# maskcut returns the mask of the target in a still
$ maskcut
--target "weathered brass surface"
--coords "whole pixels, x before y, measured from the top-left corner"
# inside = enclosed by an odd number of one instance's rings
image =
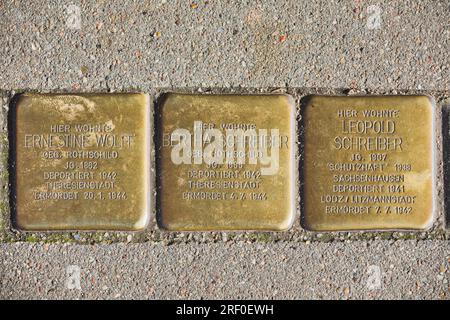
[[[15,224],[18,229],[27,230],[140,230],[146,227],[149,214],[149,97],[144,94],[24,94],[19,97],[13,113],[16,126],[15,153],[16,160],[15,183],[16,208],[15,213]]]
[[[434,104],[428,96],[370,96],[336,97],[312,96],[302,111],[302,118],[304,122],[304,161],[301,169],[304,183],[302,213],[304,227],[314,231],[412,229],[426,229],[432,225],[434,206],[433,194],[434,184],[433,111]]]
[[[158,159],[160,190],[159,194],[160,210],[158,217],[160,227],[169,230],[185,231],[190,230],[283,230],[290,228],[294,214],[294,192],[295,184],[293,159],[294,155],[294,103],[291,97],[286,95],[200,95],[170,94],[166,96],[159,114],[159,155]],[[241,142],[242,134],[246,134],[245,145]],[[244,152],[231,152],[244,149]],[[235,131],[226,131],[226,127]],[[235,132],[236,139],[231,138]]]

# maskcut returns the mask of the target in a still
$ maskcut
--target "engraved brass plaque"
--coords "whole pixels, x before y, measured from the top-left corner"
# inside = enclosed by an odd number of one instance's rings
[[[64,230],[141,230],[147,225],[149,214],[149,132],[149,97],[144,94],[25,94],[18,97],[13,115],[16,128],[15,151],[16,163],[15,178],[15,224],[18,229],[29,231]]]
[[[159,194],[160,210],[157,221],[162,229],[181,231],[228,230],[285,230],[289,228],[293,220],[295,208],[294,203],[295,180],[294,175],[294,102],[289,95],[204,95],[168,94],[165,99],[159,112],[159,152],[158,161],[160,190]]]
[[[302,111],[302,118],[304,125],[304,160],[302,168],[304,183],[302,198],[302,221],[306,229],[317,231],[361,230],[416,230],[429,228],[433,221],[434,202],[433,195],[434,185],[433,102],[428,96],[362,96],[340,97],[312,96],[308,101]]]

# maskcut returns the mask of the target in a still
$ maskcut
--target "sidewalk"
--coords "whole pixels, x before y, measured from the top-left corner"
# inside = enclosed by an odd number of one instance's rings
[[[379,94],[420,93],[435,95],[439,107],[450,105],[450,33],[448,0],[409,0],[397,2],[386,1],[281,1],[271,0],[229,4],[222,1],[128,1],[128,5],[107,1],[4,1],[0,2],[0,95],[9,96],[22,91],[56,92],[143,91],[155,96],[164,91],[290,92],[297,96],[314,93],[331,94]],[[132,237],[128,234],[70,234],[62,236],[0,233],[0,298],[279,298],[400,298],[449,299],[450,250],[449,231],[444,229],[443,170],[439,168],[439,220],[430,233],[344,233],[319,235],[301,230],[297,221],[290,232],[276,234],[236,235],[229,233],[165,234],[153,229],[142,236]],[[4,100],[1,116],[2,132],[1,147],[3,160],[8,146],[6,128],[7,100]],[[8,229],[7,194],[2,190],[0,198],[3,215],[0,219],[1,230]],[[2,182],[7,185],[5,162],[1,160]]]

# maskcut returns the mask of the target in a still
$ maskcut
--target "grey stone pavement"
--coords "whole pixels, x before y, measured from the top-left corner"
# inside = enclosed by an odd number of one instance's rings
[[[0,296],[4,298],[78,298],[95,299],[99,298],[124,299],[139,298],[148,299],[187,298],[234,299],[298,299],[319,298],[342,299],[352,298],[433,299],[448,299],[448,272],[450,255],[448,241],[399,241],[395,242],[371,241],[372,242],[294,244],[286,243],[264,244],[230,243],[202,244],[198,245],[182,244],[170,246],[146,244],[124,244],[85,246],[25,244],[0,245],[1,270],[0,277],[1,283]],[[71,279],[78,271],[80,276],[79,284]]]
[[[151,93],[162,90],[185,90],[206,91],[216,89],[232,92],[296,88],[311,92],[339,91],[360,93],[439,92],[441,105],[449,98],[450,68],[450,4],[448,0],[364,1],[360,0],[298,1],[293,0],[239,1],[214,0],[202,1],[161,0],[157,1],[20,1],[0,0],[0,90],[9,95],[26,90],[69,92],[104,91],[143,91]],[[389,298],[449,299],[450,245],[448,236],[422,240],[336,240],[325,243],[317,241],[263,241],[229,240],[167,244],[150,240],[140,243],[88,244],[12,242],[0,244],[0,299],[119,298],[330,298],[334,299]]]

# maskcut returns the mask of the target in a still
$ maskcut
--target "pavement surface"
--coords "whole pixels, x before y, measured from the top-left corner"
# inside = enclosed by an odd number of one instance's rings
[[[119,299],[175,299],[316,299],[381,298],[404,299],[449,299],[449,290],[450,246],[448,241],[398,241],[394,242],[372,241],[370,242],[293,244],[287,243],[258,244],[252,243],[181,244],[170,246],[155,244],[122,244],[87,246],[79,245],[48,245],[17,243],[10,245],[0,245],[1,279],[0,296],[4,298],[45,299],[77,298],[94,299],[100,298]]]
[[[85,92],[90,91],[143,91],[151,93],[174,90],[241,92],[251,90],[301,90],[307,92],[382,93],[413,92],[434,93],[441,107],[448,102],[450,84],[450,4],[448,0],[363,1],[359,0],[301,1],[232,1],[220,0],[198,1],[167,0],[151,1],[20,1],[0,0],[0,89],[6,97],[21,91]],[[105,236],[93,244],[45,243],[34,237],[18,237],[25,242],[0,243],[0,299],[81,298],[280,298],[334,298],[338,299],[387,298],[450,299],[449,274],[450,243],[444,235],[442,220],[436,235],[415,240],[371,240],[382,236],[369,237],[366,241],[332,237],[328,243],[302,238],[258,239],[251,241],[244,237],[203,240],[208,234],[187,235],[185,242],[156,241],[147,237],[143,243],[126,243],[129,235],[123,234],[123,243],[105,244]],[[2,151],[5,147],[5,122],[2,116]],[[0,195],[3,209],[7,197],[4,190]],[[6,179],[2,163],[2,183]],[[2,225],[8,227],[8,221],[0,221]]]
[[[0,67],[0,89],[69,90],[128,90],[132,88],[189,87],[291,87],[338,88],[448,90],[450,78],[448,50],[450,43],[449,2],[444,0],[368,1],[355,0],[287,1],[272,0],[258,1],[189,1],[185,0],[133,1],[11,1],[1,0],[0,5]]]

